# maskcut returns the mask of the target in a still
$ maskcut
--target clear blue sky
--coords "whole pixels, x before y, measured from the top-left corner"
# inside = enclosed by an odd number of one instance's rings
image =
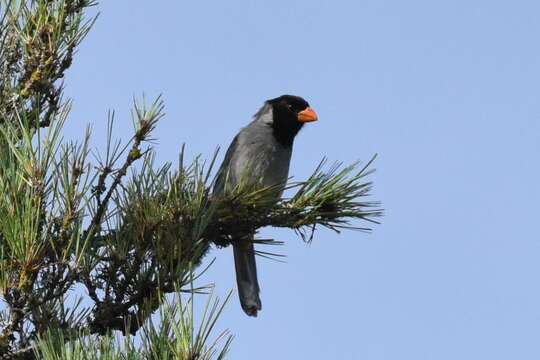
[[[73,137],[83,133],[82,124],[93,123],[96,146],[102,145],[108,108],[118,110],[118,134],[127,139],[131,128],[129,110],[133,95],[164,95],[167,115],[156,131],[158,161],[175,161],[181,144],[186,141],[190,154],[203,153],[209,156],[217,145],[225,146],[265,100],[287,92],[304,96],[319,113],[320,121],[305,127],[297,139],[290,173],[297,179],[304,179],[323,156],[348,162],[378,154],[374,199],[383,201],[387,216],[372,234],[318,232],[311,247],[304,244],[288,231],[265,230],[264,234],[287,241],[281,251],[289,256],[286,264],[258,260],[264,310],[256,320],[243,315],[235,296],[219,324],[236,334],[230,359],[360,359],[371,360],[540,359],[540,238],[539,234],[540,134],[540,3],[536,1],[397,1],[285,1],[105,1],[98,7],[102,14],[81,49],[66,81],[68,94],[75,100],[67,135]],[[206,280],[215,281],[221,295],[235,286],[231,250],[212,251],[217,260]]]

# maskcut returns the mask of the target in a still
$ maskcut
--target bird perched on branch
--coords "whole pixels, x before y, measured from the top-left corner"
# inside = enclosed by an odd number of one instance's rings
[[[216,178],[213,194],[219,196],[233,189],[241,183],[258,188],[274,187],[278,190],[273,192],[271,201],[279,201],[287,180],[294,138],[306,122],[317,121],[317,114],[301,96],[284,95],[273,99],[267,100],[255,115],[253,121],[239,132],[230,144]],[[240,303],[245,313],[250,316],[256,316],[261,307],[256,267],[254,244],[253,245],[254,233],[240,235],[232,240],[236,274]]]

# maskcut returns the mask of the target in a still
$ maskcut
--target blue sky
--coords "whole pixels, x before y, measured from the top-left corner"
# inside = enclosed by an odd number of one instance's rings
[[[258,263],[264,309],[256,320],[243,315],[235,296],[227,308],[220,324],[235,333],[230,359],[360,359],[371,360],[540,359],[540,239],[538,227],[540,134],[540,51],[538,45],[540,3],[533,1],[315,1],[311,0],[152,2],[117,0],[100,3],[101,16],[83,45],[66,80],[68,94],[75,102],[66,137],[79,137],[87,123],[93,124],[96,146],[102,146],[107,111],[113,107],[118,113],[117,134],[127,140],[131,127],[129,112],[133,95],[164,96],[167,115],[156,130],[158,161],[175,161],[181,144],[187,142],[189,154],[203,153],[209,157],[217,145],[225,146],[266,99],[285,93],[303,95],[318,112],[320,121],[306,127],[297,138],[290,173],[296,179],[305,179],[322,157],[349,162],[379,154],[373,199],[382,201],[387,214],[372,234],[318,232],[311,247],[304,244],[290,231],[267,229],[262,234],[287,241],[281,252],[289,255],[285,265],[261,259]],[[208,258],[217,258],[206,279],[215,282],[220,295],[235,287],[231,250],[214,250]]]

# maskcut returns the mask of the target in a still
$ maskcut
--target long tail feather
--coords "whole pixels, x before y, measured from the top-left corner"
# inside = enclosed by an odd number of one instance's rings
[[[251,237],[247,237],[233,242],[233,247],[237,282],[239,297],[242,308],[247,315],[256,317],[258,311],[262,309],[261,302],[259,296],[259,286],[257,278],[257,274],[254,247]]]

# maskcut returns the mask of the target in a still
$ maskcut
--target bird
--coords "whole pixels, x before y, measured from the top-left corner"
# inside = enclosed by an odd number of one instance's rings
[[[216,196],[223,195],[242,182],[252,187],[259,188],[271,187],[278,190],[272,192],[270,201],[278,202],[281,197],[289,175],[289,168],[295,137],[305,124],[318,120],[318,116],[306,100],[299,96],[289,95],[284,95],[267,100],[256,113],[250,123],[239,131],[232,141],[217,172],[212,194]],[[257,277],[254,243],[254,233],[239,236],[231,240],[235,265],[236,278],[240,303],[243,310],[247,315],[255,317],[262,308],[259,294],[260,290]]]

